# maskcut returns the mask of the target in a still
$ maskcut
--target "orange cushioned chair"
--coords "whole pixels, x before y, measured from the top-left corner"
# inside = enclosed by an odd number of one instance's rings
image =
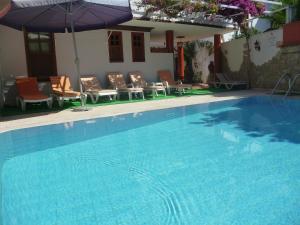
[[[47,96],[40,91],[38,87],[38,83],[36,78],[34,77],[24,77],[20,78],[16,78],[16,84],[18,92],[17,103],[20,103],[22,111],[26,111],[26,103],[37,103],[46,102],[49,108],[52,108],[52,97]]]
[[[86,100],[86,95],[81,95],[81,93],[73,90],[72,85],[71,87],[70,77],[66,75],[62,75],[60,76],[51,76],[50,78],[52,93],[57,100],[60,107],[62,107],[64,102],[64,101],[75,100],[79,99],[85,102]]]

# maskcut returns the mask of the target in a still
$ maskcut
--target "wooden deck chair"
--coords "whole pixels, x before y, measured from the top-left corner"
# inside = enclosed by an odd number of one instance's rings
[[[143,88],[139,87],[140,88],[134,88],[132,84],[128,84],[128,86],[125,81],[124,76],[122,73],[118,72],[110,72],[106,74],[111,87],[116,90],[117,90],[118,94],[118,99],[120,96],[120,94],[125,93],[129,94],[128,95],[129,100],[132,100],[132,94],[136,95],[136,97],[139,93],[143,100],[144,98]]]
[[[89,96],[94,104],[98,101],[101,96],[108,96],[111,101],[113,97],[114,101],[115,100],[118,93],[115,89],[102,89],[101,85],[99,81],[96,77],[96,76],[91,75],[93,76],[84,76],[80,78],[84,93],[88,95],[86,96]]]

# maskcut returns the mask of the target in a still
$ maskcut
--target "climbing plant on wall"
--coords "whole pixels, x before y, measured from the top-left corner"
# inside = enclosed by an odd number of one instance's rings
[[[265,10],[265,6],[263,3],[255,2],[251,0],[192,0],[180,0],[182,1],[174,0],[141,0],[136,3],[139,7],[143,7],[145,10],[145,16],[147,16],[151,13],[156,12],[160,12],[164,16],[171,18],[176,18],[196,12],[203,12],[207,15],[221,15],[227,18],[231,18],[235,22],[242,26],[248,16],[248,15],[255,16],[260,16]]]

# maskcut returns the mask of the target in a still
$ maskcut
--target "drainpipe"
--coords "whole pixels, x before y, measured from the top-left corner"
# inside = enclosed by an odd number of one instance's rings
[[[183,42],[177,42],[178,59],[178,76],[181,81],[184,81],[184,53]]]
[[[291,6],[287,6],[286,9],[286,24],[290,23],[292,20],[292,7]]]
[[[215,75],[216,73],[220,73],[222,72],[221,57],[221,35],[219,34],[215,34],[214,37],[214,70],[213,81],[216,81],[216,77]]]

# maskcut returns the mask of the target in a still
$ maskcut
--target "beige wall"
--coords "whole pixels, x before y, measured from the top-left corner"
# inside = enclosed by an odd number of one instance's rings
[[[142,63],[138,62],[132,62],[131,41],[131,31],[123,31],[123,41],[124,63],[109,63],[107,40],[107,30],[96,30],[94,31],[82,32],[76,33],[80,60],[81,70],[81,75],[90,74],[95,74],[101,80],[103,84],[106,84],[105,74],[109,71],[120,71],[127,75],[128,72],[134,70],[139,70],[144,73],[146,80],[152,81],[156,81],[157,79],[156,71],[160,69],[167,69],[173,72],[173,54],[169,53],[150,53],[150,33],[145,33],[145,57],[146,61]],[[27,71],[25,51],[23,33],[4,26],[0,26],[0,60],[2,67],[2,76],[6,77],[12,75],[16,76],[27,75]],[[75,76],[74,53],[71,34],[55,34],[55,38],[57,65],[58,74],[68,74],[72,76],[73,85],[77,88],[76,76]]]

